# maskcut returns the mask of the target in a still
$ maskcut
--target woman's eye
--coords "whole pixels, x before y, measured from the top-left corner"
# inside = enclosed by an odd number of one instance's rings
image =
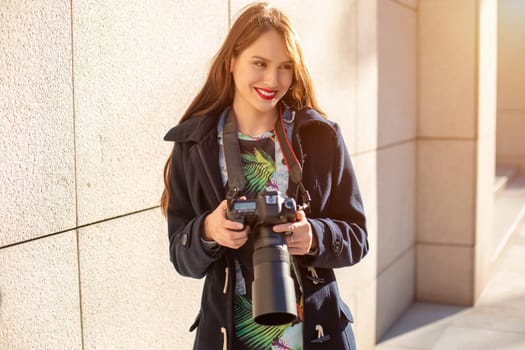
[[[293,65],[289,64],[285,64],[287,65],[283,65],[282,64],[281,69],[287,70],[291,70],[293,69]]]
[[[262,61],[257,61],[253,63],[258,67],[265,67],[266,65],[266,63]]]

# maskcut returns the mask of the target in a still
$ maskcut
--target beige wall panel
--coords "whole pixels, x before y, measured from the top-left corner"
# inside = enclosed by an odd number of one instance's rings
[[[378,276],[377,286],[377,332],[376,339],[379,340],[383,335],[396,320],[400,318],[402,314],[414,300],[415,296],[415,245],[410,250],[406,251],[399,259],[389,265],[387,269]]]
[[[525,91],[525,69],[523,69],[523,63],[525,60],[525,41],[523,37],[525,30],[525,2],[522,0],[502,0],[498,2],[498,110],[525,110],[525,99],[522,92]]]
[[[338,283],[339,290],[342,298],[345,302],[349,303],[354,299],[356,294],[362,289],[364,285],[368,285],[376,280],[377,267],[377,260],[373,258],[377,255],[377,248],[371,247],[369,254],[360,262],[357,264],[352,266],[336,269],[335,272]],[[372,238],[369,235],[369,241],[373,246],[377,245]]]
[[[367,349],[375,343],[375,313],[378,248],[377,224],[378,220],[377,212],[377,165],[376,152],[368,152],[357,155],[352,158],[357,176],[367,217],[368,240],[370,249],[368,255],[360,262],[353,266],[335,270],[341,295],[344,300],[351,306],[354,317],[354,328],[359,348]]]
[[[112,2],[89,1],[74,2],[73,14],[74,44],[75,91],[77,126],[77,150],[79,223],[83,224],[157,205],[163,187],[162,169],[171,145],[161,140],[168,129],[174,125],[203,82],[211,60],[226,33],[228,20],[228,9],[226,0],[201,2],[185,1],[131,2],[121,0]]]
[[[478,105],[478,119],[477,123],[478,133],[478,137],[483,137],[489,135],[494,135],[496,131],[497,91],[497,57],[498,53],[497,46],[497,23],[498,19],[497,12],[498,8],[497,4],[497,0],[480,0],[479,16],[478,59],[478,95],[477,99]]]
[[[337,274],[340,286],[344,293],[354,292],[363,286],[369,284],[376,279],[377,273],[378,249],[378,202],[377,165],[376,152],[362,153],[353,157],[354,168],[357,175],[359,186],[363,200],[367,221],[367,227],[369,247],[369,251],[366,257],[358,264],[348,268],[337,270]]]
[[[523,156],[504,156],[498,155],[497,158],[497,162],[502,164],[506,164],[517,165],[519,170],[521,174],[525,174],[525,160]]]
[[[357,68],[358,72],[357,85],[357,111],[358,123],[357,128],[358,134],[356,151],[360,152],[373,150],[377,148],[378,142],[378,96],[379,92],[378,81],[378,34],[378,29],[379,25],[378,20],[378,5],[377,0],[359,0],[357,8],[357,26],[358,30],[357,39]]]
[[[61,234],[6,248],[0,250],[0,349],[18,350],[35,349],[80,349],[82,345],[81,334],[77,252],[76,235],[74,230]]]
[[[0,1],[0,174],[0,246],[22,241],[42,235],[65,230],[75,226],[74,148],[71,78],[71,40],[70,1],[55,1],[51,7],[48,1],[27,1]]]
[[[418,11],[419,15],[418,38],[419,69],[418,73],[419,107],[418,135],[422,136],[443,137],[462,137],[473,138],[476,134],[476,105],[477,81],[476,77],[477,53],[476,43],[477,17],[477,0],[441,0],[439,1],[420,1]]]
[[[398,267],[390,268],[403,260],[402,266],[408,270],[414,269],[414,260],[404,258],[410,252],[409,248],[414,244],[414,206],[415,144],[409,143],[375,152],[369,152],[353,157],[367,216],[368,223],[370,253],[363,261],[352,267],[335,270],[343,297],[356,295],[356,330],[360,345],[366,348],[374,344],[376,339],[380,334],[375,332],[375,322],[383,322],[381,327],[387,328],[388,320],[397,318],[399,314],[398,308],[404,308],[405,303],[398,304],[372,315],[372,303],[376,304],[377,276],[382,271],[383,281],[398,277]],[[395,290],[388,289],[390,294],[409,296],[414,294],[414,283],[400,283]],[[407,266],[407,261],[411,261],[411,265]],[[414,277],[412,271],[412,282]]]
[[[362,286],[356,293],[356,297],[357,307],[353,310],[354,322],[353,326],[356,337],[357,349],[372,349],[376,343],[377,311],[377,287],[378,289],[377,281],[372,281],[374,282]]]
[[[380,0],[384,2],[389,1],[403,5],[410,8],[412,10],[417,10],[419,0]]]
[[[458,305],[472,305],[473,301],[474,275],[474,249],[472,246],[421,244],[417,244],[417,280],[416,293],[418,301],[427,302],[434,302]]]
[[[521,174],[525,174],[525,161],[524,156],[520,155],[521,156],[505,156],[499,155],[498,154],[497,159],[498,164],[506,164],[517,165],[519,170]]]
[[[525,126],[525,100],[522,95],[525,88],[525,71],[522,66],[525,59],[525,42],[522,35],[525,30],[525,2],[518,0],[498,1],[498,109],[497,132],[497,163],[520,165],[520,172],[525,173]]]
[[[476,156],[475,151],[476,143],[472,141],[442,141],[420,140],[418,144],[417,154],[416,199],[418,208],[416,217],[417,235],[418,242],[432,243],[466,244],[474,244],[474,220],[476,180],[475,173]]]
[[[299,31],[307,60],[317,94],[319,103],[331,120],[335,121],[340,125],[350,152],[355,152],[357,141],[357,99],[356,92],[357,70],[357,59],[356,55],[357,39],[356,9],[357,5],[357,0],[342,0],[332,1],[329,6],[322,2],[314,0],[310,0],[306,2],[300,1],[293,15]]]
[[[202,281],[182,277],[178,275],[170,261],[168,250],[169,246],[165,223],[158,210],[151,210],[80,229],[80,258],[84,335],[85,349],[191,349],[195,333],[187,332],[199,310]]]
[[[356,334],[357,342],[360,348],[365,344],[375,344],[375,315],[370,310],[375,310],[375,297],[377,272],[378,248],[377,224],[378,220],[377,213],[377,167],[376,152],[368,152],[357,155],[352,158],[357,176],[367,217],[367,223],[369,247],[369,252],[362,261],[353,266],[335,270],[341,295],[343,299],[351,306],[354,317],[354,330]]]
[[[497,146],[496,144],[498,162],[499,160],[503,163],[508,159],[515,164],[525,164],[525,110],[521,111],[499,111],[497,125]]]
[[[495,163],[495,135],[480,138],[478,142],[477,160],[476,215],[475,263],[476,270],[474,296],[476,299],[481,293],[489,277],[490,268],[493,262],[491,255],[495,248],[493,245],[494,237],[493,227],[494,213],[494,185]]]
[[[339,123],[344,134],[348,146],[351,151],[355,150],[357,140],[356,125],[356,110],[357,106],[356,95],[357,65],[356,50],[357,41],[356,12],[357,0],[343,0],[331,1],[329,6],[322,2],[314,0],[300,1],[296,0],[290,1],[271,1],[277,7],[283,10],[291,19],[299,36],[304,53],[306,62],[311,74],[319,103],[330,119]],[[242,8],[252,2],[251,0],[232,0],[231,4],[232,24],[239,14]]]
[[[378,47],[379,73],[379,103],[378,126],[378,147],[409,139],[414,139],[416,135],[416,56],[416,13],[411,9],[396,2],[385,0],[379,2],[379,43]]]
[[[395,147],[383,149],[378,152],[378,163],[377,167],[378,185],[378,240],[377,245],[378,271],[381,272],[407,251],[407,249],[415,244],[415,172],[416,149],[415,142],[410,142]]]
[[[368,255],[360,262],[353,266],[335,270],[341,294],[345,301],[349,300],[353,302],[354,328],[358,347],[366,349],[375,344],[375,323],[377,267],[378,255],[378,220],[377,165],[376,152],[366,152],[353,157],[353,161],[359,184],[367,217],[368,240],[370,249]]]

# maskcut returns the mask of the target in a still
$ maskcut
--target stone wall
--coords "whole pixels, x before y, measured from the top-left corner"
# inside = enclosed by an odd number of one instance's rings
[[[176,122],[203,81],[210,62],[237,13],[248,1],[235,0],[185,1],[54,1],[7,0],[0,3],[0,325],[0,348],[112,349],[190,349],[194,334],[187,331],[198,311],[202,281],[179,277],[169,261],[166,225],[157,206],[162,189],[162,169],[171,145],[162,141],[165,132]],[[493,59],[494,1],[408,0],[334,0],[329,3],[315,0],[284,0],[273,2],[287,12],[297,27],[323,110],[341,126],[355,166],[367,212],[371,253],[357,266],[337,270],[341,294],[354,313],[357,338],[360,349],[369,349],[414,299],[470,303],[483,285],[485,229],[492,208],[488,188],[493,180],[494,128],[493,112],[495,67]],[[449,295],[435,295],[436,283],[452,283]]]
[[[498,29],[498,93],[497,142],[496,154],[498,163],[509,165],[519,165],[521,172],[525,174],[525,100],[523,94],[525,87],[525,71],[523,67],[525,56],[525,43],[523,39],[523,34],[525,30],[525,2],[518,0],[500,0],[498,4],[498,14],[499,18]]]

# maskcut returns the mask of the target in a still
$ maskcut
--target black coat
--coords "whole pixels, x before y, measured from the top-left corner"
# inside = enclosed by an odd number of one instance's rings
[[[292,146],[303,166],[303,182],[312,197],[311,211],[307,216],[318,242],[318,256],[297,256],[304,293],[304,313],[303,336],[304,349],[355,349],[354,337],[351,329],[352,317],[348,306],[341,300],[332,268],[352,265],[360,261],[368,252],[368,245],[364,211],[359,190],[351,161],[338,125],[325,119],[312,109],[306,113],[298,114],[294,123]],[[170,257],[176,269],[181,275],[196,278],[206,277],[202,295],[201,310],[191,330],[197,327],[197,333],[194,349],[203,350],[223,349],[223,344],[227,344],[227,349],[232,349],[234,336],[233,309],[235,268],[232,249],[222,247],[214,253],[204,249],[200,239],[205,216],[215,209],[225,197],[219,166],[219,148],[217,138],[218,114],[189,118],[169,131],[165,137],[166,141],[175,141],[170,181],[171,195],[168,210],[168,225]],[[293,196],[295,185],[290,182],[288,196]],[[319,324],[322,328],[325,337],[319,337]],[[316,271],[318,279],[313,278]]]

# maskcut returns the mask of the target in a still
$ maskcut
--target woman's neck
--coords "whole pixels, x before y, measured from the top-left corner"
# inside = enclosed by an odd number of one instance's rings
[[[273,110],[267,113],[253,114],[238,112],[235,108],[235,106],[233,106],[230,111],[236,119],[238,131],[245,135],[250,136],[255,136],[263,134],[263,133],[274,129],[275,122],[278,116],[276,110]]]

